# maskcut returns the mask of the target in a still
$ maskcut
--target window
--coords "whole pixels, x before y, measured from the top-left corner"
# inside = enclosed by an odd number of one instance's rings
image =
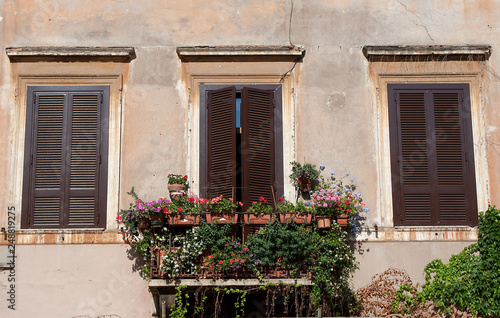
[[[269,202],[273,203],[275,199],[283,194],[283,148],[281,102],[281,85],[244,85],[238,86],[200,85],[200,194],[205,197],[212,198],[221,195],[227,198],[231,197],[244,203],[244,208],[248,207],[250,202],[258,201],[260,196],[264,196]]]
[[[101,85],[98,86],[27,86],[27,101],[25,147],[23,187],[22,228],[89,228],[104,227],[106,218],[108,142],[109,86]]]
[[[468,84],[388,84],[389,119],[392,171],[392,183],[394,214],[394,224],[416,226],[435,225],[477,225],[477,206],[470,101]]]

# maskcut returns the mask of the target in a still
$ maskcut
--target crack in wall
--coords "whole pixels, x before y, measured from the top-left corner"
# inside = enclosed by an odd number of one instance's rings
[[[429,31],[425,25],[424,26],[422,18],[413,11],[409,9],[407,5],[405,4],[400,0],[398,0],[398,3],[402,5],[405,9],[407,11],[416,17],[420,22],[420,24],[416,23],[414,24],[421,27],[425,30],[425,31],[430,39],[434,42],[436,42],[435,41],[432,36],[431,36]]]

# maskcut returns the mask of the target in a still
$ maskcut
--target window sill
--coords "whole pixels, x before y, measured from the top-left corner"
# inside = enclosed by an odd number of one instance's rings
[[[398,226],[396,227],[374,227],[366,228],[355,238],[359,241],[366,241],[381,242],[385,241],[390,242],[405,242],[446,241],[477,241],[478,229],[477,227],[464,226]]]
[[[24,229],[16,230],[15,235],[15,245],[32,245],[55,244],[121,244],[123,243],[121,231],[118,229],[111,229],[98,228],[94,229]],[[6,245],[9,243],[5,234],[0,234],[0,245]]]

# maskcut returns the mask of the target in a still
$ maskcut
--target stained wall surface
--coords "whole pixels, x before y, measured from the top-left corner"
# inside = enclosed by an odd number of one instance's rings
[[[500,156],[500,114],[497,110],[500,79],[496,53],[500,45],[500,3],[493,0],[439,0],[433,1],[399,0],[221,0],[147,1],[5,0],[0,2],[0,126],[0,227],[8,227],[8,207],[15,207],[17,230],[20,226],[25,107],[22,83],[42,77],[60,79],[69,82],[98,75],[114,84],[114,116],[111,125],[113,140],[112,180],[106,229],[98,233],[51,231],[18,231],[16,235],[17,251],[17,311],[7,310],[8,271],[0,271],[0,317],[62,317],[112,315],[123,317],[146,317],[150,314],[151,300],[146,283],[133,271],[134,265],[128,257],[115,216],[118,209],[127,207],[132,199],[125,194],[133,185],[141,197],[150,201],[166,194],[167,174],[172,173],[194,175],[197,155],[192,132],[198,125],[190,118],[197,101],[192,101],[193,69],[212,76],[220,68],[225,75],[288,76],[289,138],[286,145],[289,158],[325,165],[328,172],[349,173],[356,181],[369,209],[361,236],[365,250],[358,251],[360,268],[352,280],[356,287],[369,283],[372,275],[391,267],[406,268],[416,281],[422,281],[423,265],[435,258],[447,258],[477,239],[475,228],[426,228],[400,230],[393,227],[387,166],[383,150],[383,104],[379,95],[380,73],[409,75],[430,72],[452,81],[464,74],[473,74],[478,93],[474,98],[475,121],[474,140],[479,208],[485,209],[488,203],[499,204]],[[488,60],[479,62],[459,61],[455,66],[408,61],[378,64],[367,59],[361,50],[368,45],[473,45],[490,45],[492,53]],[[253,68],[242,62],[217,61],[201,67],[181,60],[176,52],[178,47],[195,46],[303,46],[305,57],[299,63],[287,62]],[[7,47],[35,47],[40,46],[73,47],[133,47],[136,55],[128,62],[13,62],[5,53]],[[196,188],[198,180],[190,178],[191,185]],[[8,244],[0,234],[0,244]]]

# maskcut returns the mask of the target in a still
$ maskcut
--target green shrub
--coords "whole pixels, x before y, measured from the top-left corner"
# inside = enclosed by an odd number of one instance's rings
[[[479,224],[478,243],[468,246],[460,253],[451,257],[449,263],[445,264],[440,260],[434,260],[425,267],[426,282],[422,287],[422,291],[417,295],[422,304],[427,300],[432,300],[446,312],[450,305],[454,305],[456,308],[484,316],[497,317],[500,313],[500,211],[492,205],[485,213],[481,213],[479,217]]]

